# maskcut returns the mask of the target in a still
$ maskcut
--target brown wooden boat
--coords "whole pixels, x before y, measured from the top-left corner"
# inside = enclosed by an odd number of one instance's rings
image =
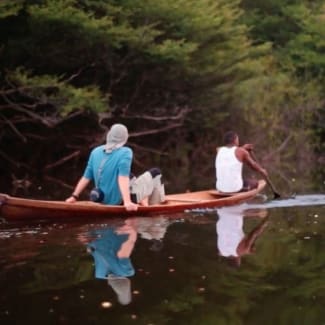
[[[92,218],[97,217],[106,218],[142,215],[143,216],[157,214],[168,214],[202,208],[210,208],[233,205],[246,201],[254,197],[263,190],[266,184],[265,180],[260,180],[257,188],[251,191],[234,193],[230,194],[221,193],[215,190],[209,190],[166,195],[166,201],[158,205],[142,206],[136,211],[127,211],[123,206],[111,205],[105,205],[88,201],[79,201],[75,203],[67,203],[63,201],[36,200],[20,198],[0,193],[0,216],[7,220],[36,220],[57,219],[62,220],[74,218]]]

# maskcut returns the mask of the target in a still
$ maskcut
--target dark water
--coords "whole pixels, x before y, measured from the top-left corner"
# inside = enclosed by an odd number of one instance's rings
[[[325,324],[325,194],[296,196],[296,198],[262,203],[257,202],[228,209],[199,211],[166,217],[122,219],[99,221],[91,223],[40,223],[30,224],[1,222],[0,227],[0,324],[220,324]],[[119,272],[119,279],[110,275],[110,280],[98,278],[107,272]],[[123,257],[116,258],[118,250]]]

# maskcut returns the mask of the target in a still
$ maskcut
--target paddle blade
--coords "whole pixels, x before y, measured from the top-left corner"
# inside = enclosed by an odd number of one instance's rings
[[[281,195],[278,193],[277,192],[273,192],[274,196],[273,199],[277,199],[281,198]]]

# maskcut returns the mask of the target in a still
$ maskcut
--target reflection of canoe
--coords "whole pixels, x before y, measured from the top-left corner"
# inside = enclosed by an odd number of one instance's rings
[[[52,219],[77,218],[86,217],[90,218],[95,217],[116,217],[138,215],[166,214],[200,208],[207,208],[234,205],[252,198],[264,188],[266,184],[264,180],[260,180],[258,188],[251,191],[235,193],[230,195],[226,195],[218,192],[216,190],[212,190],[166,195],[166,201],[160,205],[140,206],[137,211],[126,211],[123,206],[104,205],[87,201],[79,201],[75,203],[67,203],[63,201],[51,201],[27,199],[14,197],[4,194],[0,194],[0,216],[8,220]]]

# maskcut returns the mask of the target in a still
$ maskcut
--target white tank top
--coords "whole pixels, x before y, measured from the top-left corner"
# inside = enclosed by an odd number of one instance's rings
[[[215,162],[216,174],[216,186],[217,190],[224,192],[236,192],[242,189],[243,186],[242,169],[243,164],[237,158],[235,154],[236,146],[231,147],[223,147],[219,148],[216,158]]]

